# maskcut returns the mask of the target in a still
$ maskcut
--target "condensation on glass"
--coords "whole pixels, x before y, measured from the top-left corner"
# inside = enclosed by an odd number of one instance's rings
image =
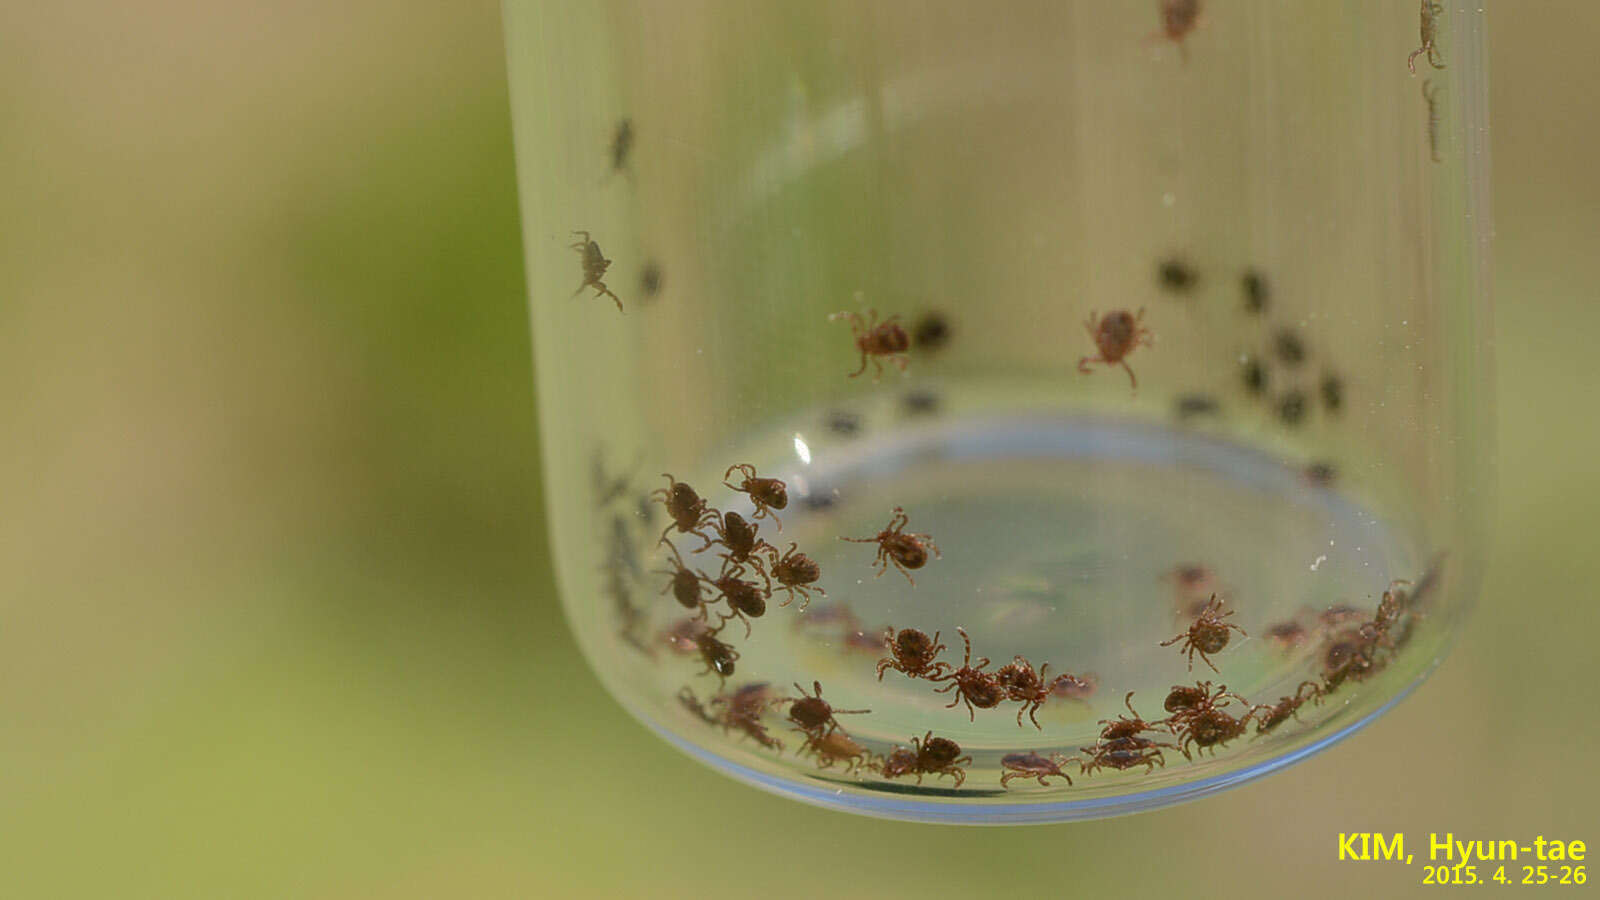
[[[1489,492],[1483,22],[1478,6],[1394,3],[1207,4],[1193,29],[1165,29],[1159,3],[564,3],[506,0],[508,47],[550,524],[565,611],[594,670],[624,706],[677,746],[736,777],[803,800],[876,815],[954,822],[1042,822],[1125,812],[1201,795],[1288,764],[1358,728],[1415,686],[1443,657],[1478,581]],[[721,557],[728,548],[676,530],[662,500],[673,479],[758,527],[765,575],[793,546],[820,569],[809,606]],[[900,507],[907,531],[930,536],[926,564],[877,577],[874,538]],[[909,349],[863,362],[850,320],[833,314],[900,316]],[[1043,675],[1043,699],[966,708],[1018,656]],[[885,628],[920,630],[948,645],[919,676],[889,666]],[[1169,692],[1204,681],[1228,687],[1217,720],[1170,719]],[[785,483],[786,505],[758,518],[736,463]],[[1228,641],[1190,658],[1191,629],[1214,593]],[[710,626],[742,607],[710,641],[673,587],[708,598]],[[799,700],[818,686],[839,716],[807,725]],[[1134,716],[1157,724],[1119,745],[1101,721]],[[761,604],[724,596],[728,576],[755,585]],[[952,681],[965,647],[992,662]]]

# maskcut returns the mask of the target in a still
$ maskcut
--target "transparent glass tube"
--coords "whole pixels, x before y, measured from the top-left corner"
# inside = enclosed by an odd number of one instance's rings
[[[1231,786],[1317,751],[1389,707],[1438,664],[1470,602],[1484,550],[1489,471],[1486,127],[1482,4],[1349,3],[1208,5],[1189,23],[1171,3],[564,3],[506,0],[505,12],[550,523],[564,605],[580,645],[614,696],[671,743],[737,778],[814,803],[889,817],[971,823],[1056,821],[1144,809]],[[671,483],[689,484],[710,509],[741,514],[775,550],[730,562],[725,517],[679,532],[663,502]],[[917,629],[948,645],[926,669],[893,657],[883,631]],[[782,588],[792,542],[821,572],[808,605]],[[898,507],[930,558],[917,568],[914,547],[841,541],[881,535]],[[767,517],[742,487],[748,474],[783,481],[787,502]],[[794,700],[817,684],[834,708],[871,710],[810,724]],[[1168,694],[1199,681],[1229,689],[1197,709]],[[959,743],[962,772],[914,742],[930,735]],[[1038,685],[995,677],[1018,657],[1047,670]],[[1150,728],[1107,732],[1128,696]],[[963,631],[988,664],[963,674]],[[874,313],[899,325],[867,334]]]

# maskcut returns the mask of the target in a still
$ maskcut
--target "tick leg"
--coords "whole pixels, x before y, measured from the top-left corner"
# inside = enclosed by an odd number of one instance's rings
[[[861,353],[861,360],[859,368],[848,376],[853,378],[859,376],[865,371],[868,361],[868,356],[864,349]]]
[[[1092,362],[1105,363],[1104,359],[1100,357],[1090,357],[1086,356],[1081,358],[1078,364],[1078,371],[1083,374],[1092,374],[1092,370],[1087,365]]]
[[[1132,387],[1135,392],[1137,391],[1137,382],[1135,374],[1129,365],[1128,365],[1124,359],[1121,364],[1130,377],[1130,382]]]

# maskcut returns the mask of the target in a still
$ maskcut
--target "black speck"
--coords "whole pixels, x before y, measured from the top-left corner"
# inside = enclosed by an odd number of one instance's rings
[[[1292,390],[1283,396],[1278,402],[1278,416],[1287,426],[1298,426],[1303,421],[1306,410],[1306,398],[1303,392],[1299,390]]]
[[[1246,271],[1242,279],[1242,284],[1245,300],[1245,308],[1247,312],[1257,315],[1264,313],[1268,305],[1269,291],[1266,281],[1260,273],[1252,269]]]
[[[913,337],[916,348],[926,351],[937,351],[946,345],[950,339],[950,326],[947,318],[940,312],[929,312],[919,319],[913,330]]]
[[[836,491],[832,490],[819,490],[799,498],[802,506],[807,510],[817,512],[828,510],[836,504],[837,500]]]
[[[630,119],[624,118],[618,124],[614,133],[611,148],[613,172],[620,171],[626,166],[629,154],[633,143],[634,135]]]
[[[1259,395],[1265,392],[1268,382],[1267,372],[1262,362],[1254,357],[1248,357],[1244,362],[1242,369],[1242,377],[1244,385],[1251,393]]]
[[[1306,358],[1306,351],[1303,341],[1292,329],[1280,329],[1274,337],[1274,347],[1277,357],[1285,364],[1292,367],[1300,365]]]
[[[1315,462],[1307,466],[1305,472],[1307,479],[1320,486],[1328,486],[1336,479],[1336,468],[1329,462]]]
[[[902,404],[906,413],[913,415],[932,414],[938,411],[940,404],[940,397],[931,390],[919,389],[907,392],[902,399]]]
[[[828,431],[836,435],[844,437],[853,437],[860,432],[862,425],[861,416],[857,413],[845,410],[832,410],[825,416],[825,425]]]
[[[1187,293],[1194,289],[1198,281],[1198,275],[1191,266],[1179,259],[1170,259],[1160,263],[1158,270],[1158,277],[1163,288],[1174,293]]]
[[[1216,415],[1220,410],[1220,406],[1216,398],[1208,394],[1192,393],[1179,396],[1175,403],[1175,413],[1181,420],[1203,415]]]
[[[640,274],[640,287],[643,294],[648,297],[653,297],[661,291],[663,283],[663,274],[661,265],[656,260],[650,260],[643,267]]]
[[[1333,374],[1325,374],[1320,386],[1320,392],[1324,406],[1330,412],[1338,412],[1342,409],[1343,397],[1343,380]]]

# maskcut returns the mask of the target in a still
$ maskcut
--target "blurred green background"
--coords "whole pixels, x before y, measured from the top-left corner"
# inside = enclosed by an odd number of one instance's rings
[[[0,897],[80,897],[969,896],[1060,892],[1253,896],[1422,893],[1422,868],[1336,862],[1336,833],[1355,830],[1596,841],[1595,609],[1600,557],[1590,546],[1600,487],[1595,461],[1600,210],[1593,89],[1600,8],[1575,2],[1502,4],[1491,13],[1500,481],[1497,539],[1481,605],[1458,649],[1430,683],[1359,737],[1287,772],[1216,798],[1153,814],[1071,826],[978,831],[880,822],[811,809],[739,786],[693,763],[635,725],[601,691],[572,644],[554,595],[545,540],[502,45],[496,3],[288,0],[254,7],[175,0],[95,0],[79,4],[4,3],[0,20],[0,503]]]

